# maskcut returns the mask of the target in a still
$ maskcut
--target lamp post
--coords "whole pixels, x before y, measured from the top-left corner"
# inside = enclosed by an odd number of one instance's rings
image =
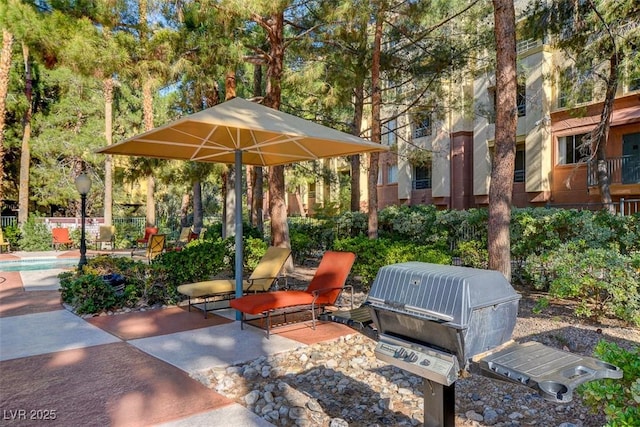
[[[81,228],[80,251],[80,258],[78,266],[79,271],[82,271],[85,264],[87,264],[86,253],[85,228],[86,214],[86,199],[91,187],[91,180],[86,174],[82,173],[75,180],[75,186],[81,196]]]

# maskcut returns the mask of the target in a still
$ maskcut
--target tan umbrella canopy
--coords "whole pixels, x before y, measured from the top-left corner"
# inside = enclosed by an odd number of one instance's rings
[[[387,147],[360,138],[280,111],[238,98],[225,102],[110,146],[99,149],[98,153],[233,164],[240,170],[243,165],[269,166],[370,152],[385,151]],[[236,201],[235,234],[236,254],[235,264],[236,280],[236,296],[242,296],[242,196],[241,173],[235,183]]]
[[[228,101],[110,146],[98,150],[99,153],[132,155],[136,156],[234,164],[236,151],[240,151],[242,164],[264,166],[282,165],[295,162],[384,150],[386,147],[373,143],[352,135],[258,104],[239,98],[235,98]]]

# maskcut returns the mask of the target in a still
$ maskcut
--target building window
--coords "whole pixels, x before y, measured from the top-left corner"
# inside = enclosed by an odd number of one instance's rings
[[[392,119],[382,125],[382,133],[381,137],[383,145],[392,146],[397,143],[397,119]]]
[[[428,189],[432,188],[432,174],[431,165],[423,165],[419,166],[414,166],[414,178],[412,184],[414,190]]]
[[[525,182],[525,146],[518,146],[516,150],[515,164],[514,171],[514,183],[521,183]]]
[[[563,165],[578,163],[584,161],[588,158],[590,149],[581,148],[583,138],[588,134],[579,134],[577,135],[573,135],[561,137],[558,138],[558,164]]]
[[[377,185],[383,185],[383,177],[382,170],[381,167],[378,171],[378,174]]]
[[[522,117],[526,116],[526,78],[523,76],[519,76],[517,86],[517,105],[518,117]]]
[[[559,77],[558,108],[565,108],[575,104],[587,103],[593,99],[593,93],[594,85],[593,80],[589,78],[588,72],[580,72],[574,67],[569,67],[562,71],[561,72]]]
[[[423,137],[432,135],[432,124],[430,114],[426,113],[417,117],[414,123],[414,127],[413,138],[415,139]]]
[[[398,182],[398,168],[397,164],[392,164],[394,165],[388,165],[387,172],[387,184],[393,184]]]
[[[308,186],[308,197],[311,198],[316,198],[316,183],[310,183]]]

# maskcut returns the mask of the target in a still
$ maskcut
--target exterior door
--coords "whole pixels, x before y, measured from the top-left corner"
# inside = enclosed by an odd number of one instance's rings
[[[623,135],[623,148],[622,171],[622,184],[629,184],[640,183],[640,133],[634,133],[632,134]]]

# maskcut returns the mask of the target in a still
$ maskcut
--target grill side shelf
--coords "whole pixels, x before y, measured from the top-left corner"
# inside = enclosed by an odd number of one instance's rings
[[[532,342],[521,343],[510,342],[492,351],[478,355],[471,360],[470,370],[474,373],[488,377],[516,383],[535,389],[544,399],[555,402],[568,402],[572,400],[573,390],[581,384],[594,380],[605,378],[617,379],[622,378],[623,372],[617,367],[592,357],[582,356],[549,347],[537,342]]]
[[[342,310],[324,313],[319,316],[320,320],[340,323],[350,327],[355,330],[376,341],[379,340],[377,328],[375,329],[371,315],[370,309],[366,306],[361,306],[357,308],[349,310]]]

